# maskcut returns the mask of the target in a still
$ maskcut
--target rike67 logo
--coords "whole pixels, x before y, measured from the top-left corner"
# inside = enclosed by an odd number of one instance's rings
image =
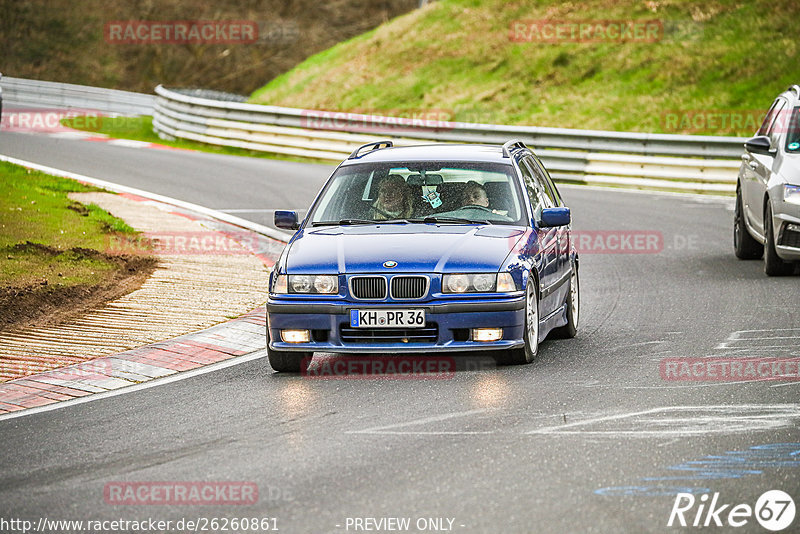
[[[691,493],[677,493],[667,525],[669,527],[675,525],[696,527],[723,526],[738,528],[746,525],[755,517],[756,521],[764,528],[771,531],[782,531],[791,525],[795,517],[795,504],[791,496],[780,490],[771,490],[762,494],[756,501],[755,506],[743,503],[735,505],[720,502],[720,494],[716,491],[711,497],[706,493],[697,498]]]

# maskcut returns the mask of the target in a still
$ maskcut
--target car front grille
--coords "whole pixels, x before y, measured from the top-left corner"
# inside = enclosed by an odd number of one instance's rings
[[[344,324],[340,326],[340,340],[344,343],[435,343],[438,338],[438,325],[435,323],[429,323],[423,328],[410,329],[394,328],[352,328]]]
[[[366,276],[362,277],[353,277],[351,280],[351,289],[353,297],[360,299],[382,299],[386,298],[387,292],[387,283],[386,278],[379,276]]]
[[[787,229],[783,230],[780,241],[780,245],[800,248],[800,232],[795,231]]]
[[[428,281],[426,277],[420,276],[395,276],[391,281],[391,295],[393,299],[419,299],[424,297],[427,291]]]

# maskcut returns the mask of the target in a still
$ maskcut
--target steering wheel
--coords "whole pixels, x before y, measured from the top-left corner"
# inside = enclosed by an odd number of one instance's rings
[[[483,211],[491,213],[495,213],[489,208],[481,205],[477,205],[471,204],[473,205],[469,205],[463,206],[459,209],[474,209]]]

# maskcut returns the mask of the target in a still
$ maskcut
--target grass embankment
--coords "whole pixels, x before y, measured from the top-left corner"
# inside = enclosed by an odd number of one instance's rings
[[[730,135],[752,135],[758,120],[777,94],[791,83],[800,83],[800,4],[791,1],[675,0],[592,0],[587,2],[478,0],[440,0],[412,13],[395,18],[376,29],[317,54],[252,94],[251,102],[314,109],[388,114],[421,110],[440,110],[460,121],[625,131]],[[600,38],[600,42],[515,42],[510,36],[515,21],[656,21],[662,29],[655,39],[623,42]],[[729,122],[738,120],[742,126],[731,128]]]
[[[106,253],[113,236],[131,235],[137,233],[121,220],[112,216],[95,205],[83,205],[68,198],[68,192],[98,191],[75,181],[49,175],[0,161],[0,330],[15,325],[54,321],[91,306],[120,296],[134,289],[152,272],[156,261],[151,257],[114,255]]]
[[[311,158],[304,158],[263,152],[232,147],[221,146],[180,139],[174,140],[161,139],[152,129],[152,116],[122,117],[79,116],[78,117],[61,119],[60,123],[64,126],[82,131],[107,135],[113,138],[134,140],[158,144],[181,149],[194,150],[217,154],[274,159],[289,161],[331,164],[330,161]]]

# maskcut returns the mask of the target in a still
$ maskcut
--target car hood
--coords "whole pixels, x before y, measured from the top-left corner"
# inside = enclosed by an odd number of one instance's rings
[[[310,228],[300,232],[288,248],[284,259],[286,272],[301,274],[385,272],[448,272],[497,271],[526,229],[521,227],[500,225],[494,226],[404,224],[406,225],[353,226]],[[388,261],[397,262],[397,266],[390,270],[382,265]]]

